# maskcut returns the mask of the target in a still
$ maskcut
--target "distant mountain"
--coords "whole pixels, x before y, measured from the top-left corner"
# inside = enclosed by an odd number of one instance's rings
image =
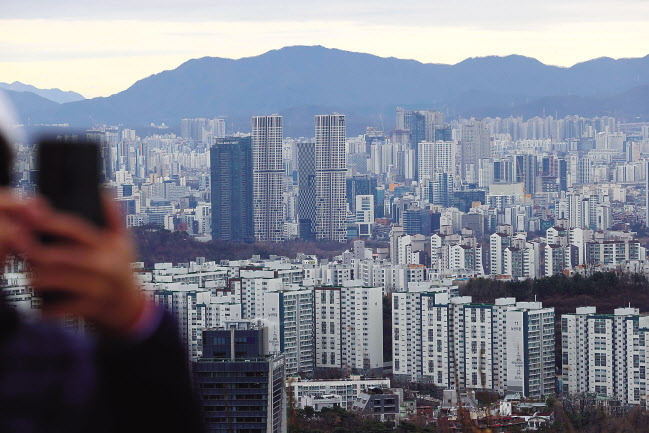
[[[30,92],[48,100],[59,103],[75,102],[86,99],[81,94],[71,91],[63,91],[59,89],[40,89],[33,86],[21,83],[21,82],[16,81],[12,83],[0,83],[0,88],[18,92]]]
[[[22,92],[7,90],[3,91],[13,104],[17,115],[24,123],[31,123],[31,117],[34,115],[40,116],[40,112],[49,112],[57,109],[60,105],[59,103],[49,100],[31,92]]]
[[[348,114],[348,130],[350,135],[363,132],[366,126],[383,126],[388,130],[394,127],[394,110],[396,106],[442,109],[450,117],[461,115],[541,115],[544,108],[547,114],[570,109],[569,114],[609,114],[614,112],[627,117],[649,119],[649,110],[635,91],[649,85],[649,57],[619,60],[600,58],[566,68],[546,65],[534,59],[520,56],[469,58],[455,65],[431,64],[313,46],[295,46],[267,52],[261,55],[237,60],[209,57],[187,61],[176,69],[162,72],[140,80],[127,89],[109,97],[65,103],[55,107],[40,108],[30,113],[32,122],[66,122],[78,127],[100,122],[137,126],[163,122],[177,128],[182,117],[227,115],[236,130],[249,130],[250,115],[278,113],[285,115],[285,136],[313,135],[313,114],[338,111]],[[634,104],[625,106],[632,99]]]

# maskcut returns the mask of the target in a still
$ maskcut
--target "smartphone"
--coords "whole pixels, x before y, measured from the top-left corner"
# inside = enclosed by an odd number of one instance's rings
[[[12,164],[12,158],[11,149],[9,143],[5,138],[4,135],[0,134],[0,187],[4,187],[9,186],[11,182]]]
[[[49,203],[56,210],[76,215],[99,227],[103,227],[105,223],[100,187],[100,167],[101,161],[99,145],[91,141],[69,141],[52,138],[39,141],[37,152],[37,190]],[[49,291],[42,294],[42,300],[44,304],[54,304],[69,299],[69,295],[61,292]],[[43,234],[40,239],[44,243],[66,242],[66,239]]]
[[[105,223],[100,188],[100,171],[101,161],[99,145],[92,141],[69,141],[52,138],[41,140],[38,146],[37,161],[38,166],[37,183],[38,192],[46,199],[53,208],[81,217],[99,227],[103,227]]]

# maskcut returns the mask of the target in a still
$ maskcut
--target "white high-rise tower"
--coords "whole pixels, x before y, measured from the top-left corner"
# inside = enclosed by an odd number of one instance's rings
[[[331,240],[342,242],[346,241],[346,158],[345,145],[346,137],[345,114],[335,114],[331,115],[315,115],[316,181],[316,239],[321,240]]]
[[[285,234],[283,206],[284,181],[283,174],[282,147],[283,135],[282,117],[277,115],[269,116],[256,116],[252,118],[253,183],[253,207],[255,240],[262,242],[282,242],[285,238]]]

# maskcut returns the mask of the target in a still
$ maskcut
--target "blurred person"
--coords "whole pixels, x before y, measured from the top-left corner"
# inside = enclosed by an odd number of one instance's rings
[[[98,228],[77,217],[56,211],[39,198],[19,199],[8,187],[0,187],[0,264],[4,262],[8,254],[21,254],[34,272],[30,283],[37,295],[54,289],[66,295],[62,301],[44,306],[42,313],[45,318],[57,318],[71,314],[85,319],[97,329],[96,335],[82,335],[69,332],[47,320],[25,321],[0,297],[0,432],[202,432],[202,421],[190,380],[186,355],[171,316],[146,298],[137,285],[130,264],[135,259],[134,247],[122,223],[116,203],[105,199],[106,228]],[[0,130],[0,178],[0,184],[7,184],[11,161],[10,145]],[[41,235],[53,235],[66,241],[44,245],[38,240]]]

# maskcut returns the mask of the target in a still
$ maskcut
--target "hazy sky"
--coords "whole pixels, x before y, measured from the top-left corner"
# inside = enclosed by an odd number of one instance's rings
[[[125,89],[139,79],[166,69],[172,69],[190,58],[209,56],[236,58],[251,56],[288,45],[316,45],[436,63],[456,63],[468,57],[491,55],[521,54],[537,58],[545,63],[564,66],[597,57],[640,57],[649,54],[649,0],[489,0],[331,0],[316,2],[309,0],[176,0],[104,0],[98,4],[85,0],[31,1],[0,0],[0,82],[20,81],[40,87],[79,91],[87,97],[106,96]]]

